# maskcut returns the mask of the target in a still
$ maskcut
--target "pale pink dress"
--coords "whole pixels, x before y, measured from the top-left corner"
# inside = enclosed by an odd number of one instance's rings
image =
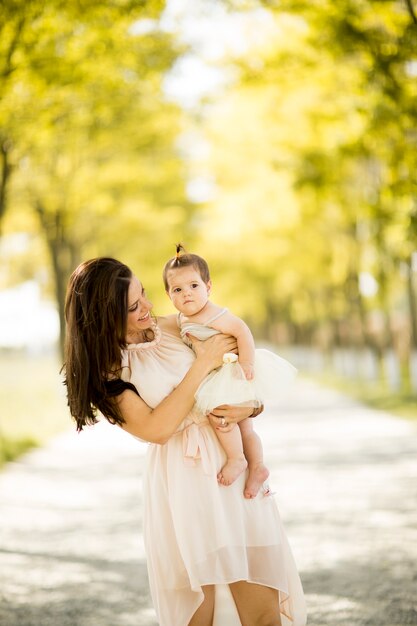
[[[227,583],[243,580],[275,588],[280,591],[282,624],[286,626],[304,626],[306,622],[305,602],[299,576],[280,519],[274,498],[261,495],[251,501],[243,497],[244,475],[229,487],[219,486],[216,475],[225,462],[225,454],[205,416],[193,410],[166,444],[149,444],[144,482],[144,536],[151,593],[160,626],[186,626],[203,600],[202,585],[216,584],[216,603],[214,625],[219,626],[239,626],[240,622]],[[134,384],[143,400],[153,408],[174,389],[186,374],[194,358],[194,354],[177,335],[156,328],[154,341],[142,344],[131,344],[123,352],[123,379]]]

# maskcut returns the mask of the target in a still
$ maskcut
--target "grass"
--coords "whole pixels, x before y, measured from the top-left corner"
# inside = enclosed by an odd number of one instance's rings
[[[359,400],[368,405],[381,410],[387,411],[398,416],[409,419],[417,419],[417,394],[406,390],[393,391],[385,381],[378,381],[372,382],[349,379],[330,372],[327,372],[322,374],[311,376],[313,379],[322,384],[336,389]]]
[[[31,356],[14,352],[0,352],[0,466],[6,462],[13,460],[30,448],[43,445],[53,436],[72,427],[65,399],[65,392],[59,372],[60,362],[57,356],[53,355]]]

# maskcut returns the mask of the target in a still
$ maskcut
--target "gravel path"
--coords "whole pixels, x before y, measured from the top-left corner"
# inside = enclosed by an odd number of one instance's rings
[[[401,626],[417,624],[417,425],[365,407],[340,394],[300,380],[296,392],[280,412],[270,410],[257,420],[257,429],[264,442],[266,460],[272,471],[271,480],[301,574],[307,598],[310,626]],[[0,626],[157,626],[149,596],[141,533],[141,481],[146,445],[103,423],[80,435],[71,432],[56,439],[47,448],[32,452],[0,473]]]

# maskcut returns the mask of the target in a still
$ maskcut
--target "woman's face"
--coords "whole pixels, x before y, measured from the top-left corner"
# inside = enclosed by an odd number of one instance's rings
[[[140,332],[149,328],[152,326],[152,318],[150,314],[152,307],[152,303],[147,299],[144,288],[136,276],[132,276],[128,291],[128,306],[127,329],[127,335],[134,338],[136,335],[140,335]]]

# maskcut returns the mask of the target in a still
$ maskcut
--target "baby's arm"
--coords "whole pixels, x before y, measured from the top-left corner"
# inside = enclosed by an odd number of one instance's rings
[[[253,336],[249,328],[243,320],[227,312],[209,325],[223,333],[236,337],[238,345],[238,350],[239,362],[248,380],[252,379],[254,375],[255,347]]]

